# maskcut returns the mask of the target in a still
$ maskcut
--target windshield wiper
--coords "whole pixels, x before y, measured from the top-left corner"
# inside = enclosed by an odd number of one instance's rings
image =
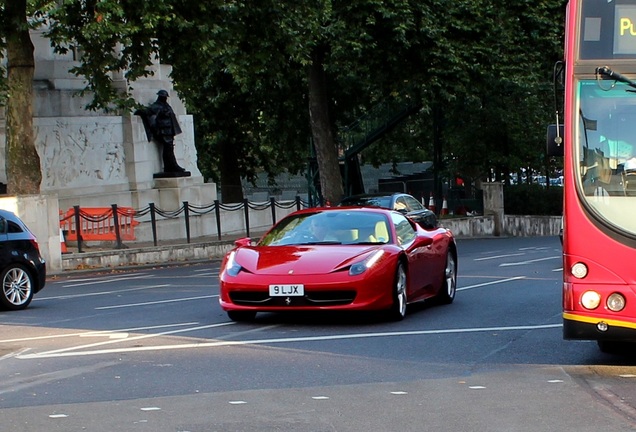
[[[608,66],[596,67],[596,74],[620,82],[627,84],[631,87],[636,88],[636,82],[631,80],[619,73],[612,70]],[[626,90],[632,92],[636,92],[636,91],[632,90]]]

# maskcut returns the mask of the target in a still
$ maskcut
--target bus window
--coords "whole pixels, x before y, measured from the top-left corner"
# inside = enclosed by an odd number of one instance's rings
[[[607,224],[613,225],[623,230],[636,234],[636,162],[636,120],[636,94],[626,91],[629,87],[621,83],[605,87],[596,80],[584,80],[579,82],[580,104],[579,108],[577,137],[578,141],[578,174],[580,194],[588,206]]]

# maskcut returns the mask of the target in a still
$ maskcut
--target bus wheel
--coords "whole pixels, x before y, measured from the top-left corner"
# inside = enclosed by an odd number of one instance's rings
[[[601,352],[609,354],[614,354],[620,352],[623,347],[623,346],[620,342],[614,341],[602,340],[598,340],[597,343],[599,348]]]

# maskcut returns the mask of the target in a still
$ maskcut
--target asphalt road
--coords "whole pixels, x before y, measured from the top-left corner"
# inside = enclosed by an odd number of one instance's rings
[[[51,280],[26,311],[0,314],[0,431],[383,431],[636,431],[636,357],[601,354],[595,343],[561,340],[561,261],[558,237],[459,240],[459,288],[454,304],[446,306],[416,305],[402,322],[387,322],[372,314],[259,314],[254,323],[232,323],[218,305],[218,262],[197,265],[75,275]]]

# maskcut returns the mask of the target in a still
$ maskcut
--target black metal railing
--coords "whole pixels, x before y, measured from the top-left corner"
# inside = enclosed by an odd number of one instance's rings
[[[183,219],[187,244],[191,242],[191,236],[190,223],[193,216],[202,216],[214,213],[216,221],[216,236],[218,240],[222,240],[223,227],[221,211],[229,212],[243,211],[244,215],[246,237],[250,237],[250,210],[259,211],[270,209],[272,225],[277,222],[276,209],[302,209],[310,206],[297,195],[295,200],[277,202],[272,196],[267,202],[250,202],[245,198],[242,203],[223,204],[216,200],[211,204],[206,206],[193,205],[184,200],[180,208],[169,211],[158,208],[153,202],[144,208],[136,210],[128,207],[120,207],[114,204],[110,207],[90,208],[82,208],[75,206],[64,214],[60,212],[60,225],[66,240],[76,241],[79,254],[83,251],[83,243],[90,241],[114,242],[116,248],[125,248],[123,240],[135,240],[134,228],[140,224],[139,220],[143,218],[150,221],[154,246],[158,245],[158,236],[157,225],[162,220]]]

